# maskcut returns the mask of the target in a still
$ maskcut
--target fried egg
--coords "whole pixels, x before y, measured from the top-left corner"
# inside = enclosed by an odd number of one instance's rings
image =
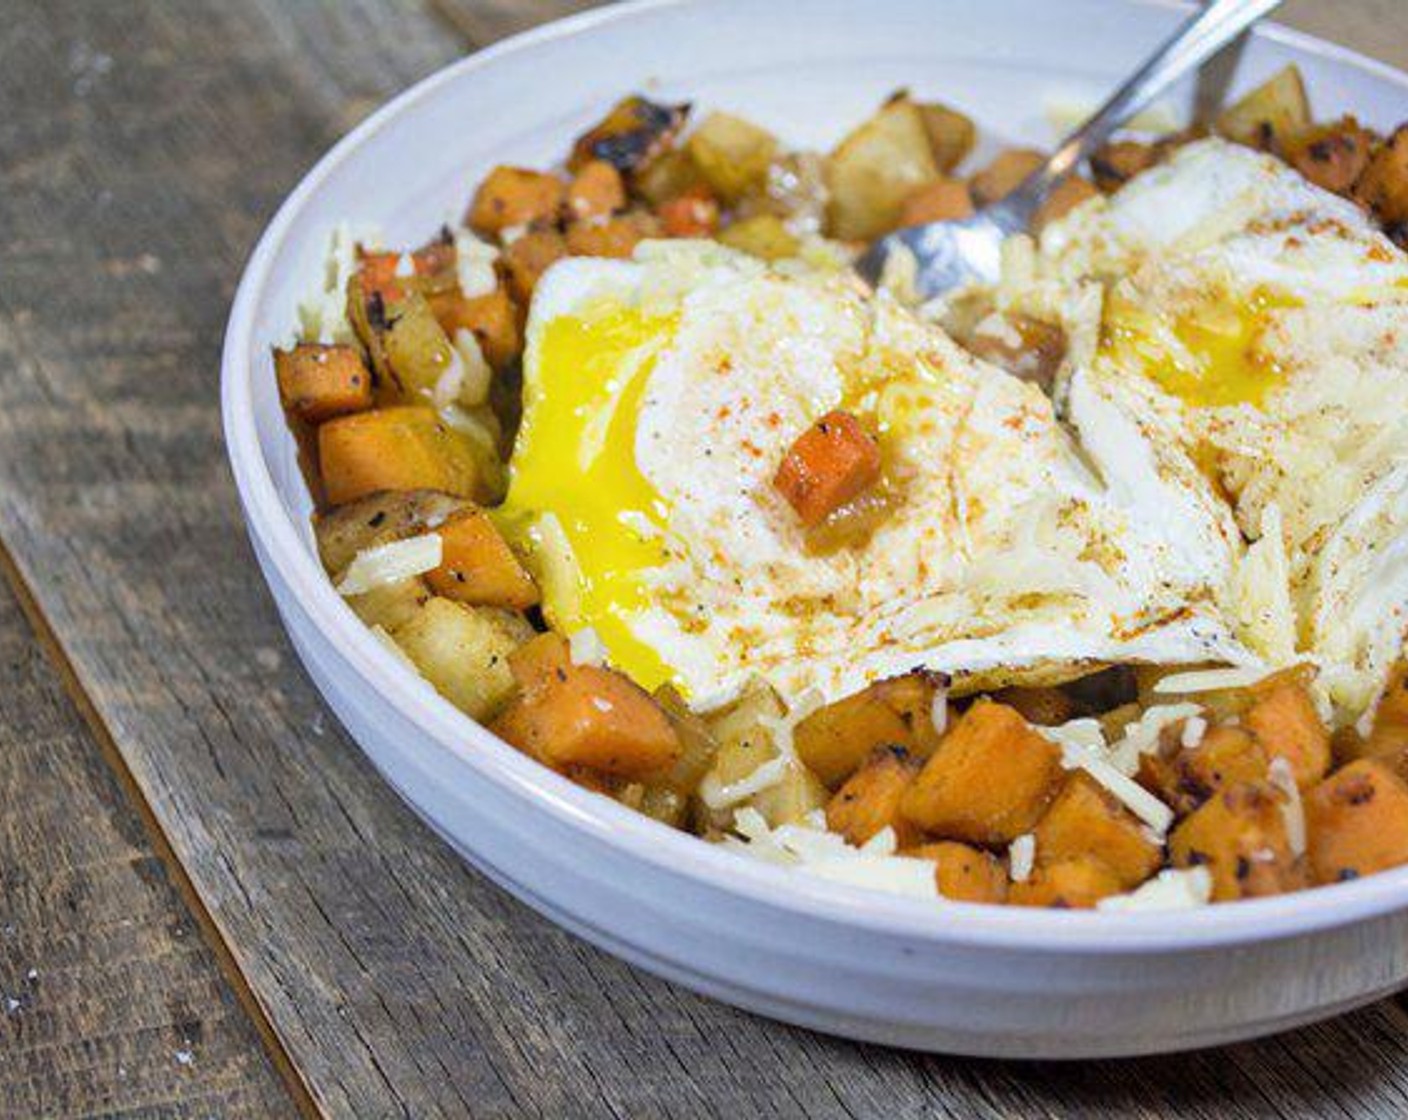
[[[1049,303],[1073,299],[1092,281],[1104,287],[1097,346],[1079,374],[1166,434],[1171,454],[1200,469],[1229,503],[1250,546],[1235,577],[1237,633],[1267,661],[1316,660],[1338,708],[1351,716],[1371,702],[1391,661],[1400,656],[1408,617],[1408,259],[1354,204],[1318,189],[1273,157],[1215,139],[1191,144],[1108,199],[1082,208],[1047,230],[1025,284]]]
[[[971,356],[942,332],[884,295],[872,296],[841,271],[763,263],[705,242],[647,242],[630,262],[574,258],[555,265],[541,280],[530,311],[524,369],[524,416],[511,460],[508,497],[498,516],[537,570],[549,619],[565,633],[591,631],[612,663],[647,689],[672,683],[699,709],[724,703],[757,678],[770,683],[791,705],[846,696],[869,681],[920,667],[950,672],[968,689],[1068,678],[1093,665],[1125,661],[1184,663],[1255,661],[1226,620],[1242,544],[1236,525],[1198,470],[1160,447],[1160,416],[1141,417],[1121,381],[1079,376],[1070,385],[1073,438],[1044,393]],[[865,534],[820,548],[770,482],[790,444],[818,417],[838,406],[860,415],[877,432],[885,465],[883,512]]]

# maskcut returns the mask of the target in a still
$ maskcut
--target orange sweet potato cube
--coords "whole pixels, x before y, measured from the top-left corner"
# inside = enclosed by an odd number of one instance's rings
[[[527,308],[539,279],[555,263],[569,253],[564,236],[555,230],[541,230],[528,232],[515,240],[504,249],[502,259],[511,292],[518,305]]]
[[[299,343],[290,350],[274,350],[276,374],[281,400],[285,409],[311,424],[317,424],[332,417],[366,409],[372,405],[372,378],[360,354],[352,346]]]
[[[973,201],[967,184],[959,179],[941,178],[920,186],[906,197],[901,207],[899,225],[905,227],[969,217],[974,213]]]
[[[428,297],[431,309],[441,327],[452,341],[459,330],[467,330],[475,337],[486,360],[496,370],[501,370],[515,360],[522,352],[522,339],[519,327],[519,314],[512,298],[503,287],[485,294],[471,297],[464,296],[458,288]]]
[[[659,211],[664,233],[672,238],[699,238],[712,236],[718,230],[720,221],[720,208],[717,200],[707,185],[699,184],[660,204]]]
[[[553,175],[523,168],[501,165],[493,169],[478,188],[466,217],[466,224],[478,234],[493,236],[507,228],[557,219],[564,201],[567,186]]]
[[[796,512],[804,525],[813,527],[860,495],[880,478],[881,458],[878,444],[852,414],[838,410],[827,413],[796,440],[784,458],[774,478],[774,485]]]
[[[935,878],[939,893],[950,900],[979,903],[1000,904],[1006,900],[1008,892],[1007,875],[1001,861],[988,852],[954,841],[940,841],[901,851],[904,856],[927,859],[936,863]]]
[[[1141,756],[1138,777],[1143,785],[1182,816],[1194,811],[1218,789],[1230,784],[1264,780],[1267,775],[1269,760],[1261,744],[1244,728],[1227,723],[1207,729],[1200,743],[1191,748],[1176,748],[1170,754],[1161,751]]]
[[[835,789],[851,775],[875,749],[888,745],[902,746],[910,755],[922,759],[930,757],[940,741],[933,722],[933,705],[939,678],[921,671],[876,682],[858,693],[835,702],[808,715],[794,727],[793,742],[797,756],[828,788]]]
[[[894,829],[898,846],[904,847],[921,840],[920,833],[900,813],[901,799],[919,771],[920,763],[903,748],[882,746],[876,749],[862,766],[832,796],[825,807],[828,828],[846,838],[849,843],[860,846],[887,827]]]
[[[1260,741],[1269,759],[1284,757],[1290,764],[1298,785],[1305,789],[1318,781],[1328,772],[1330,760],[1330,734],[1320,719],[1307,689],[1293,671],[1275,676],[1253,687],[1254,701],[1242,718],[1243,725]]]
[[[539,603],[538,589],[489,517],[480,509],[470,508],[454,515],[435,530],[442,540],[442,563],[425,576],[434,591],[441,596],[467,604],[501,607],[512,610],[524,610]]]
[[[1198,809],[1175,827],[1168,840],[1171,861],[1175,867],[1207,866],[1213,880],[1213,899],[1218,902],[1274,894],[1299,889],[1306,884],[1302,862],[1291,852],[1283,807],[1284,795],[1267,782],[1234,783],[1219,790]]]
[[[1066,909],[1091,909],[1099,900],[1123,892],[1121,878],[1099,858],[1089,855],[1062,858],[1036,867],[1025,881],[1011,883],[1007,899],[1012,905]]]
[[[462,497],[476,497],[483,486],[473,451],[465,437],[445,426],[431,408],[415,406],[396,406],[351,414],[327,421],[318,428],[318,458],[328,504],[337,506],[378,491],[437,490]]]
[[[1060,748],[1032,728],[1014,709],[983,699],[973,704],[945,737],[904,796],[901,811],[917,827],[940,837],[984,845],[1006,844],[1033,828],[1056,792],[1063,773]]]
[[[565,238],[569,255],[626,259],[630,257],[640,241],[656,235],[658,227],[654,217],[638,212],[598,220],[574,221],[569,227]]]
[[[1097,856],[1115,875],[1124,891],[1141,883],[1157,870],[1162,860],[1162,847],[1147,836],[1141,822],[1107,791],[1084,773],[1074,773],[1066,782],[1034,829],[1037,860],[1043,864],[1080,856]]]
[[[1308,837],[1307,846],[1312,879],[1318,883],[1333,883],[1408,863],[1408,783],[1384,762],[1365,758],[1343,767],[1307,792],[1304,802]]]
[[[573,219],[602,218],[624,208],[627,200],[623,179],[619,171],[611,164],[603,160],[590,160],[579,168],[567,190],[567,213]]]

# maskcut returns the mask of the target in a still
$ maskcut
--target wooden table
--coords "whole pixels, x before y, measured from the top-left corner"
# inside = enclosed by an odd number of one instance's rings
[[[222,326],[242,262],[273,208],[320,152],[376,103],[473,47],[573,7],[561,0],[6,0],[0,25],[0,561],[0,907],[0,1115],[245,1116],[765,1116],[1408,1115],[1408,1017],[1401,999],[1263,1043],[1155,1060],[1045,1065],[928,1058],[830,1039],[737,1013],[628,968],[555,929],[463,865],[399,802],[333,722],[293,660],[248,550],[221,449],[215,387]],[[1401,0],[1303,1],[1286,5],[1287,20],[1408,66],[1408,4]]]

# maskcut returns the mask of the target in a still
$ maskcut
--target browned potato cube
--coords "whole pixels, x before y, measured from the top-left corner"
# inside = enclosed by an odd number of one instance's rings
[[[720,243],[770,262],[785,259],[796,255],[800,244],[796,236],[789,231],[782,219],[772,214],[760,214],[731,223],[716,238]]]
[[[1243,724],[1261,743],[1269,759],[1284,757],[1290,764],[1298,785],[1304,788],[1314,784],[1328,771],[1330,759],[1330,735],[1320,719],[1307,689],[1295,676],[1278,674],[1252,687],[1254,701],[1242,718]]]
[[[1099,196],[1100,192],[1091,182],[1078,176],[1071,176],[1060,183],[1052,190],[1038,210],[1033,221],[1034,229],[1039,232],[1047,226],[1061,218],[1087,200]]]
[[[1075,773],[1069,779],[1034,829],[1037,859],[1042,864],[1079,856],[1097,856],[1117,877],[1123,890],[1130,890],[1158,870],[1162,857],[1161,845],[1149,839],[1140,821],[1100,785],[1083,773]]]
[[[1300,72],[1296,66],[1289,65],[1221,113],[1216,120],[1217,130],[1226,137],[1240,143],[1266,150],[1284,150],[1285,145],[1310,126],[1311,118],[1309,104]]]
[[[1101,190],[1108,193],[1117,190],[1136,175],[1154,165],[1159,155],[1153,145],[1126,140],[1107,143],[1090,158],[1090,170],[1096,186]]]
[[[796,755],[832,790],[840,786],[877,747],[898,745],[917,758],[929,758],[940,739],[931,719],[937,679],[921,671],[874,683],[861,692],[836,702],[806,717],[794,729],[793,738]]]
[[[987,167],[972,176],[970,186],[975,202],[981,207],[1000,200],[1009,194],[1034,171],[1044,163],[1047,157],[1042,153],[1033,149],[1021,148],[1012,148],[1003,151],[992,160]]]
[[[688,116],[689,104],[669,105],[653,102],[634,94],[618,102],[599,123],[576,140],[569,161],[569,169],[575,172],[590,161],[604,161],[623,174],[639,173],[668,155],[671,144]]]
[[[913,102],[904,97],[889,100],[875,115],[848,134],[827,158],[826,178],[831,197],[828,208],[828,222],[831,235],[842,240],[871,240],[897,227],[904,201],[919,187],[941,177],[922,113]]]
[[[900,801],[919,770],[921,762],[899,746],[878,747],[860,768],[831,797],[826,806],[826,816],[829,829],[843,836],[854,845],[862,845],[886,827],[894,828],[898,845],[903,848],[922,839],[919,833],[900,813]]]
[[[735,203],[748,193],[761,189],[766,182],[768,170],[778,149],[778,142],[770,132],[744,119],[723,112],[712,112],[704,119],[687,141],[687,147],[695,165],[716,196],[725,203]]]
[[[901,812],[916,826],[941,837],[985,845],[1006,844],[1032,829],[1055,793],[1063,772],[1060,748],[1033,729],[1014,709],[982,698],[969,708],[946,736],[905,795]]]
[[[274,350],[276,374],[281,400],[285,409],[307,422],[316,424],[335,416],[367,409],[372,403],[372,377],[360,354],[352,346],[299,343],[290,350]]]
[[[1371,208],[1382,222],[1392,227],[1408,222],[1408,126],[1400,126],[1373,157],[1355,187],[1355,197],[1363,204]]]
[[[1000,904],[1006,900],[1008,891],[1007,875],[1002,863],[990,853],[955,841],[940,841],[901,851],[904,856],[932,860],[936,865],[935,872],[936,884],[940,894],[953,901]]]
[[[1062,859],[1036,867],[1026,881],[1011,883],[1007,899],[1011,905],[1065,909],[1091,909],[1103,898],[1122,893],[1121,879],[1102,861],[1091,855],[1081,855]]]
[[[556,220],[562,208],[566,188],[564,183],[553,175],[522,168],[500,165],[489,174],[477,190],[464,223],[477,233],[487,236],[496,236],[505,229],[535,222]]]
[[[522,616],[491,608],[471,607],[433,596],[391,634],[396,643],[437,691],[473,718],[481,721],[494,715],[509,698],[514,686],[508,665],[512,652],[532,636],[532,629]]]
[[[576,220],[606,217],[626,206],[625,186],[620,172],[611,164],[602,160],[590,160],[578,170],[567,191],[567,211],[569,218]]]
[[[432,523],[442,522],[466,507],[465,499],[434,491],[382,491],[343,505],[336,509],[314,515],[313,524],[320,558],[329,575],[339,575],[360,551],[427,531]]]
[[[1341,881],[1408,863],[1408,783],[1383,762],[1369,758],[1346,765],[1306,793],[1304,806],[1308,837],[1308,857],[1313,881],[1321,884]]]
[[[527,308],[537,283],[544,272],[560,259],[568,255],[567,243],[562,234],[554,230],[531,231],[516,239],[504,249],[502,260],[507,273],[510,291],[519,305]]]
[[[1305,886],[1303,863],[1291,852],[1283,809],[1284,795],[1264,781],[1232,784],[1219,790],[1198,809],[1176,826],[1169,838],[1170,858],[1175,867],[1207,866],[1213,880],[1213,901],[1223,901],[1281,893]]]
[[[1340,194],[1349,194],[1368,166],[1379,138],[1373,133],[1361,127],[1354,117],[1348,116],[1335,123],[1315,127],[1295,138],[1287,153],[1291,164],[1311,182],[1324,189]]]
[[[966,183],[958,179],[940,178],[917,188],[905,198],[901,208],[898,225],[905,227],[969,217],[974,213],[974,206]]]
[[[965,115],[939,103],[916,103],[929,138],[935,164],[940,172],[948,175],[969,155],[976,141],[976,128],[972,120]]]

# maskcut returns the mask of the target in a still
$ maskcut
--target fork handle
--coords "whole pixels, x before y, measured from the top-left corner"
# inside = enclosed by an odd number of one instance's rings
[[[1063,141],[1046,163],[1031,174],[1007,198],[990,208],[990,216],[1011,233],[1027,229],[1039,208],[1051,191],[1120,127],[1178,79],[1202,64],[1262,17],[1277,7],[1283,0],[1215,0],[1189,20],[1081,126]]]

